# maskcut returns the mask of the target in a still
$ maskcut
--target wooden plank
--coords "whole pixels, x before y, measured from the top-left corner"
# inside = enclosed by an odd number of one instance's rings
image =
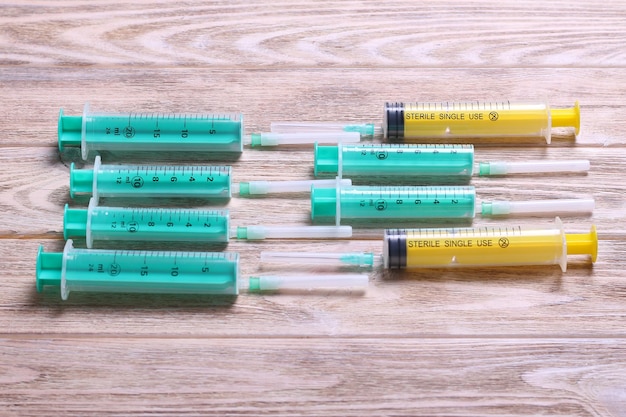
[[[429,336],[552,337],[605,337],[626,335],[623,324],[626,308],[622,300],[626,289],[619,266],[625,254],[622,241],[600,241],[599,260],[592,268],[586,259],[575,256],[565,274],[557,266],[514,268],[429,269],[412,272],[343,269],[344,272],[366,272],[370,278],[370,286],[366,293],[333,291],[300,292],[281,294],[247,294],[245,288],[237,299],[218,297],[71,293],[69,301],[62,301],[58,290],[51,288],[40,294],[35,292],[35,264],[38,242],[32,238],[18,241],[0,240],[0,251],[5,267],[0,305],[0,333],[38,334],[42,333],[100,335],[160,335],[193,337],[310,336],[326,335],[403,337],[409,335]],[[294,243],[280,241],[255,245],[231,244],[227,249],[241,254],[241,274],[244,288],[250,275],[299,272],[328,273],[336,269],[316,266],[295,270],[291,267],[259,263],[259,250],[292,251]],[[378,241],[351,241],[326,244],[308,244],[312,251],[381,251]],[[46,241],[45,251],[61,251],[63,242]],[[176,249],[198,250],[197,245],[188,245]]]
[[[87,71],[70,67],[61,71],[53,67],[0,67],[0,92],[5,98],[7,116],[2,144],[12,146],[57,146],[57,124],[59,109],[63,107],[66,115],[81,115],[85,102],[90,101],[93,109],[108,112],[244,112],[247,133],[269,130],[271,121],[356,121],[382,123],[383,106],[386,101],[494,100],[501,99],[540,101],[546,99],[552,106],[570,106],[578,99],[581,103],[581,133],[574,146],[587,145],[607,147],[621,146],[625,143],[623,127],[626,123],[623,99],[626,82],[623,70],[606,68],[570,69],[539,68],[423,69],[414,72],[403,69],[241,69],[171,68],[165,73],[160,69],[143,68],[139,69],[96,67]],[[572,147],[574,143],[572,135],[556,130],[553,144],[546,148]],[[481,146],[498,146],[521,142],[502,139],[476,142]],[[545,146],[543,139],[522,141],[524,145]],[[454,94],[447,87],[454,86]]]
[[[626,416],[624,270],[625,240],[623,168],[626,127],[626,30],[623,0],[534,2],[389,1],[245,2],[91,1],[33,0],[0,5],[0,89],[3,130],[0,136],[0,265],[3,269],[0,296],[0,415],[26,415],[165,414],[188,415],[490,415]],[[598,206],[592,216],[565,217],[567,231],[585,231],[595,222],[600,238],[598,262],[592,267],[585,257],[573,257],[565,274],[558,267],[439,269],[410,272],[366,271],[372,284],[366,293],[327,291],[281,294],[242,294],[236,298],[72,293],[64,303],[56,290],[35,293],[35,259],[40,243],[49,251],[62,251],[62,206],[86,207],[87,198],[68,198],[68,166],[73,161],[82,165],[76,152],[57,153],[57,111],[79,116],[86,101],[101,111],[244,112],[247,132],[267,131],[272,120],[310,120],[381,121],[384,101],[503,100],[546,100],[555,107],[581,102],[582,129],[578,139],[559,129],[548,147],[541,140],[487,141],[477,145],[476,160],[591,159],[590,174],[473,179],[481,198],[595,197]],[[312,177],[312,151],[292,148],[275,151],[246,150],[240,158],[221,159],[202,155],[103,154],[106,163],[232,163],[234,182],[262,179],[303,179]],[[274,272],[293,272],[293,268],[258,263],[260,250],[381,251],[381,224],[359,227],[353,239],[327,242],[288,241],[232,242],[227,245],[123,244],[124,248],[238,251],[241,255],[241,277]],[[249,199],[234,198],[224,206],[232,210],[233,223],[308,224],[310,205],[306,194]],[[474,225],[549,223],[548,218],[476,219]],[[216,207],[202,200],[141,202],[147,206]],[[302,270],[319,274],[333,270],[315,265]],[[134,202],[105,199],[101,203],[127,205]]]
[[[463,415],[500,416],[506,415],[595,416],[617,416],[626,413],[626,380],[623,370],[626,365],[626,345],[623,339],[581,340],[541,339],[535,340],[459,339],[452,343],[445,339],[254,339],[53,338],[3,338],[0,342],[0,353],[12,360],[0,366],[0,405],[5,415],[36,415],[54,410],[68,416],[152,414],[201,415],[352,415],[423,415],[440,416]]]
[[[2,62],[15,65],[138,65],[231,67],[236,66],[326,67],[331,66],[394,67],[550,67],[622,66],[626,63],[624,15],[623,3],[617,0],[593,4],[585,1],[565,1],[504,4],[494,0],[469,5],[453,1],[440,1],[417,5],[409,1],[379,2],[370,0],[357,2],[325,1],[311,3],[234,1],[229,3],[189,4],[154,1],[141,1],[130,4],[101,1],[89,2],[52,2],[32,1],[3,6],[0,23],[4,30],[1,38]]]
[[[42,238],[61,237],[63,230],[63,207],[67,202],[72,207],[86,207],[88,198],[84,196],[73,200],[69,198],[69,160],[60,161],[57,149],[44,147],[13,148],[5,147],[0,155],[0,178],[4,185],[0,190],[0,199],[5,216],[0,219],[0,236],[18,238],[38,235]],[[546,183],[544,175],[527,175],[503,177],[475,177],[471,182],[477,188],[478,201],[572,198],[595,198],[597,207],[592,216],[584,213],[563,216],[564,221],[573,228],[584,229],[592,222],[597,226],[603,238],[613,238],[626,235],[622,219],[624,207],[622,199],[625,184],[616,180],[623,172],[621,154],[602,148],[575,147],[568,150],[566,159],[590,159],[592,167],[588,174],[558,174],[548,176],[557,183]],[[102,198],[101,205],[214,208],[219,207],[230,209],[233,225],[266,224],[310,224],[310,198],[308,193],[275,195],[257,198],[239,198],[236,190],[230,202],[220,202],[195,199],[169,200],[151,200]],[[257,151],[247,149],[238,161],[228,163],[233,166],[233,188],[238,191],[238,182],[256,180],[297,180],[312,179],[313,153],[309,150]],[[559,149],[530,148],[523,151],[513,148],[503,149],[481,148],[476,150],[476,159],[481,161],[506,160],[560,160],[563,156]],[[440,181],[354,178],[354,184],[367,185],[441,185]],[[498,224],[527,224],[536,221],[548,224],[553,217],[533,218],[483,218],[479,216],[472,222],[476,226]],[[393,227],[394,223],[380,221],[367,225],[369,230],[355,230],[356,237],[379,238],[384,227]],[[426,227],[458,225],[467,226],[470,222],[461,220],[456,222],[426,221],[400,223],[412,227]],[[127,158],[108,163],[147,164],[182,163],[171,159],[137,161]],[[196,164],[223,164],[224,161],[194,160]],[[457,184],[447,179],[446,184]],[[364,224],[352,221],[356,226]]]

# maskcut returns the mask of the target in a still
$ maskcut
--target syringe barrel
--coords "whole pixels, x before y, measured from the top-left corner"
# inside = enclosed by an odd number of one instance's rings
[[[68,240],[63,253],[44,253],[41,247],[37,259],[37,288],[39,292],[46,286],[60,286],[62,299],[66,301],[71,291],[88,292],[142,293],[238,295],[239,257],[237,253],[140,251],[75,249],[72,244],[72,240]]]
[[[541,265],[558,264],[565,272],[567,265],[567,254],[589,254],[595,263],[597,251],[597,236],[594,226],[589,234],[565,234],[561,221],[557,217],[555,227],[536,227],[508,226],[469,228],[431,229],[387,229],[384,235],[383,262],[387,269],[496,266]]]
[[[97,206],[93,198],[87,209],[70,209],[66,204],[64,218],[64,239],[81,237],[85,237],[88,249],[92,247],[94,241],[112,240],[117,241],[165,241],[172,242],[179,241],[204,243],[205,242],[229,242],[229,212],[224,210],[179,209],[159,208],[130,208]]]
[[[314,221],[320,218],[334,218],[338,215],[337,211],[339,207],[341,219],[416,219],[439,218],[473,218],[475,214],[475,189],[471,186],[427,186],[423,187],[405,186],[357,186],[334,188],[320,188],[313,186],[311,193],[311,216]]]
[[[243,152],[243,116],[239,114],[175,114],[153,113],[93,113],[86,104],[83,116],[64,116],[62,109],[59,116],[58,133],[59,149],[63,150],[64,146],[80,146],[83,160],[87,160],[93,151],[115,151],[119,152],[132,151],[166,152],[179,151],[206,152]]]
[[[472,145],[422,144],[367,144],[320,146],[316,144],[314,152],[315,158],[314,171],[316,176],[321,173],[335,173],[342,172],[342,175],[351,176],[383,175],[392,176],[457,176],[468,177],[472,175],[474,163],[474,149]]]
[[[102,164],[98,155],[92,169],[76,169],[73,163],[70,167],[70,195],[85,194],[97,197],[110,197],[141,198],[145,197],[174,198],[226,199],[231,197],[231,166],[184,166],[114,165]]]
[[[515,138],[534,137],[544,137],[547,143],[551,142],[551,127],[573,127],[578,134],[580,122],[579,106],[577,102],[572,108],[551,110],[547,103],[528,103],[504,101],[485,102],[481,101],[468,102],[406,103],[385,103],[383,130],[385,138],[391,141],[405,141],[438,138],[450,139],[459,138],[497,138],[511,137]]]

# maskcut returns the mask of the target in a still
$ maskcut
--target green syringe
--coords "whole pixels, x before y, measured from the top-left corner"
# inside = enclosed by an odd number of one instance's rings
[[[226,199],[231,197],[231,166],[195,166],[141,165],[118,165],[102,164],[100,156],[96,156],[93,169],[76,169],[73,162],[70,167],[70,194],[73,199],[78,194],[92,195],[96,200],[101,196],[108,197],[138,198],[145,197],[176,198]]]
[[[61,109],[58,122],[58,145],[61,152],[66,147],[80,147],[82,158],[86,161],[94,151],[115,151],[119,152],[134,151],[165,152],[179,151],[202,152],[234,152],[241,153],[243,149],[243,116],[239,114],[175,114],[153,113],[94,113],[86,103],[82,116],[66,116]]]
[[[587,160],[548,160],[526,161],[502,161],[482,162],[476,167],[474,163],[474,145],[465,144],[370,144],[346,144],[323,146],[314,145],[314,172],[316,176],[322,173],[329,173],[341,176],[394,176],[402,178],[424,176],[451,177],[469,177],[476,173],[482,176],[516,174],[556,173],[569,172],[587,172],[591,163]]]
[[[36,280],[37,291],[41,292],[47,286],[60,286],[62,299],[66,301],[71,291],[84,292],[191,294],[238,295],[239,255],[235,253],[142,251],[75,249],[72,240],[68,240],[62,253],[46,253],[41,246],[37,257]]]
[[[382,219],[386,221],[408,219],[473,219],[477,213],[484,217],[512,215],[548,215],[574,213],[591,213],[596,205],[592,198],[518,201],[500,200],[482,201],[476,211],[476,189],[472,186],[352,186],[318,187],[314,185],[311,188],[311,218],[316,221],[320,218],[335,219],[337,225],[343,219]]]
[[[135,241],[165,241],[172,242],[176,241],[195,242],[228,242],[229,236],[229,212],[224,210],[179,209],[159,208],[130,208],[97,206],[96,200],[92,198],[87,209],[71,209],[66,204],[64,215],[64,239],[85,237],[87,247],[91,249],[94,240]]]

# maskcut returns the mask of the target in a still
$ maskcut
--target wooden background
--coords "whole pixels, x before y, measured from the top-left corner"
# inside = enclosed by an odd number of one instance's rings
[[[623,168],[626,142],[626,1],[431,1],[207,2],[137,1],[41,1],[3,2],[0,6],[0,264],[3,270],[0,297],[0,415],[241,415],[622,416],[626,415],[626,278]],[[545,100],[559,107],[581,102],[581,134],[575,141],[559,132],[549,147],[537,141],[516,146],[494,142],[476,146],[477,160],[589,158],[593,166],[589,174],[474,179],[480,198],[522,198],[595,197],[597,207],[593,215],[563,218],[568,231],[584,231],[596,223],[600,238],[598,262],[593,267],[584,259],[574,257],[566,274],[555,267],[420,271],[408,274],[370,271],[371,287],[365,294],[331,292],[273,295],[241,294],[233,303],[220,298],[74,294],[64,303],[57,291],[35,292],[35,260],[39,244],[49,251],[63,250],[62,217],[64,203],[84,207],[86,200],[69,201],[67,169],[77,154],[58,154],[56,133],[59,108],[78,116],[86,100],[102,111],[244,112],[247,132],[267,131],[272,120],[381,120],[384,101],[504,99]],[[247,150],[232,164],[235,182],[259,179],[304,179],[312,177],[312,150],[292,149],[277,151]],[[310,207],[306,195],[230,200],[233,224],[308,224]],[[227,249],[241,253],[243,277],[270,270],[259,262],[259,250],[381,250],[379,223],[367,239],[327,242],[232,242]],[[499,220],[475,219],[475,225],[520,223],[520,219]],[[119,161],[133,163],[163,161],[158,154]],[[550,225],[548,218],[529,218],[525,222]]]

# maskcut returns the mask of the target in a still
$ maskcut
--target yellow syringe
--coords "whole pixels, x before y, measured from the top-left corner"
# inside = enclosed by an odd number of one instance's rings
[[[387,102],[384,108],[384,119],[382,126],[373,122],[364,123],[326,122],[272,122],[271,127],[272,132],[285,134],[302,132],[328,135],[333,133],[358,132],[361,138],[377,138],[381,137],[390,142],[424,142],[436,139],[450,142],[462,139],[475,139],[482,138],[501,139],[544,138],[547,144],[551,143],[552,128],[571,128],[577,136],[580,128],[580,107],[577,101],[572,107],[560,108],[551,107],[545,102],[519,102],[505,100],[501,101],[431,102]]]
[[[556,127],[573,127],[577,136],[580,126],[580,110],[578,102],[571,108],[552,108],[546,103],[528,103],[505,101],[471,101],[467,102],[386,103],[383,127],[384,137],[391,141],[402,141],[414,139],[451,138],[499,138],[510,137],[514,138],[543,137],[547,143],[551,143],[551,130]]]
[[[411,268],[477,266],[513,266],[558,264],[564,272],[567,267],[567,255],[590,255],[593,263],[597,256],[597,233],[594,225],[589,233],[579,234],[565,233],[562,223],[557,216],[554,228],[512,226],[436,229],[387,229],[384,236],[383,261],[386,268],[396,269]]]

